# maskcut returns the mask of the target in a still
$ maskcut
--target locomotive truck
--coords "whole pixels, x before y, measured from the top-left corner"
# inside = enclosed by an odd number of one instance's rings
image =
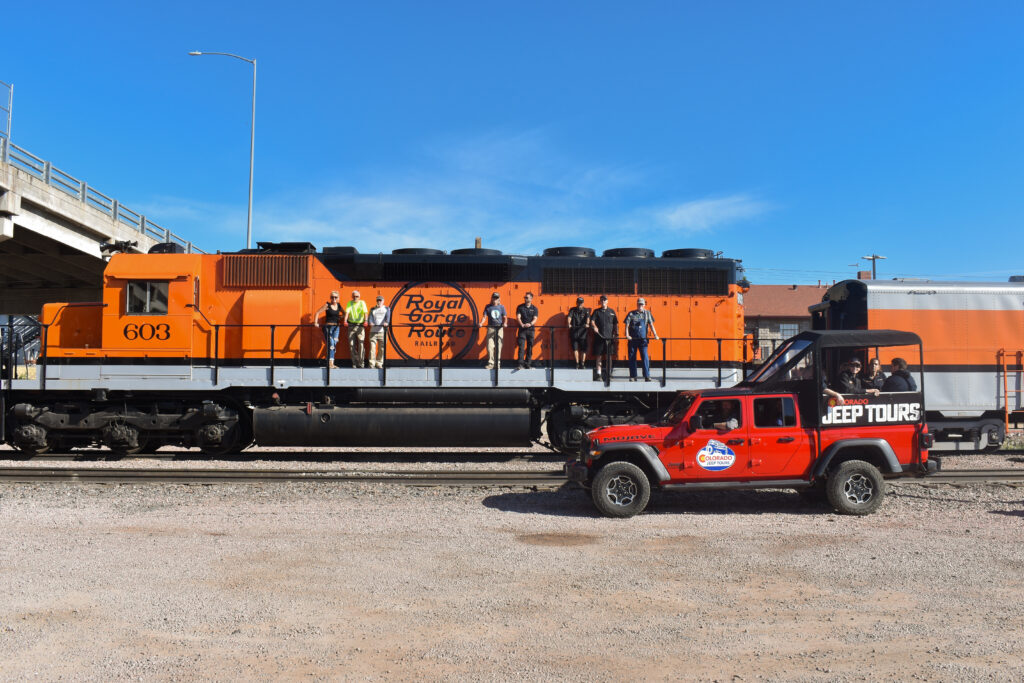
[[[925,422],[924,391],[835,396],[822,392],[827,380],[825,368],[880,347],[896,347],[902,354],[915,347],[920,359],[921,341],[917,334],[887,330],[871,332],[804,332],[784,342],[759,371],[735,387],[682,392],[661,420],[652,424],[608,426],[589,431],[577,455],[565,464],[568,477],[589,490],[596,508],[609,517],[630,517],[644,510],[654,489],[688,491],[769,488],[793,488],[812,498],[825,498],[839,513],[861,515],[874,512],[883,501],[886,478],[923,475],[938,470],[938,461],[927,458],[932,439]]]
[[[352,247],[317,249],[306,243],[260,243],[257,249],[213,255],[175,253],[174,245],[158,245],[148,254],[114,254],[105,268],[101,300],[94,303],[51,303],[43,307],[37,378],[16,380],[10,371],[0,393],[0,435],[24,454],[102,444],[120,455],[150,451],[165,445],[197,446],[210,455],[237,452],[249,446],[517,446],[539,441],[545,431],[554,448],[574,452],[586,431],[596,426],[642,421],[663,411],[679,390],[728,386],[740,380],[752,349],[743,334],[743,294],[747,287],[739,262],[702,249],[670,249],[659,256],[644,248],[611,249],[600,255],[583,247],[554,247],[537,256],[506,255],[489,249],[400,249],[388,254],[361,254]],[[605,378],[574,367],[565,314],[581,295],[592,309],[603,293],[622,318],[643,295],[663,337],[650,347],[655,383],[627,384],[621,368]],[[392,310],[383,369],[325,367],[324,339],[312,316],[333,290],[340,290],[343,302],[355,288],[369,301],[381,294]],[[511,311],[529,290],[539,311],[535,368],[484,370],[483,334],[476,324],[492,292],[499,292]],[[514,323],[507,329],[506,359],[516,332]],[[624,343],[607,359],[622,364]]]

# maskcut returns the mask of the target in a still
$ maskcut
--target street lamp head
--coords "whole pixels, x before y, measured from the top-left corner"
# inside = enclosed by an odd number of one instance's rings
[[[191,56],[201,56],[203,53],[200,51],[190,51],[188,54]]]

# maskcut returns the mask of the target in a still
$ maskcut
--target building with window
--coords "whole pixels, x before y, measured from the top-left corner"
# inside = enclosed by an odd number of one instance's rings
[[[820,283],[816,285],[752,285],[744,296],[745,332],[754,335],[756,341],[757,359],[762,360],[768,357],[781,341],[811,327],[811,318],[808,307],[820,302],[829,285]]]

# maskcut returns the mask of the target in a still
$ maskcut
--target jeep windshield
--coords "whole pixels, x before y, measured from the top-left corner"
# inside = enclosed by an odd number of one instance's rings
[[[662,420],[662,424],[675,424],[681,421],[686,414],[696,398],[697,395],[689,392],[683,392],[678,395],[666,412]]]
[[[758,383],[805,378],[804,373],[811,377],[808,372],[811,368],[812,356],[808,350],[813,344],[812,340],[795,338],[788,341],[773,354],[759,371],[745,381],[748,383]],[[807,352],[804,358],[792,368],[787,368],[790,363],[806,352]]]

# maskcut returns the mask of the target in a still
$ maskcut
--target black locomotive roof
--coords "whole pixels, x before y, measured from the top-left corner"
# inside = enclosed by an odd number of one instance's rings
[[[422,253],[362,254],[352,247],[332,247],[314,255],[340,280],[409,282],[420,281],[483,282],[496,283],[519,281],[543,283],[543,290],[548,293],[665,294],[693,294],[726,295],[729,285],[737,282],[741,269],[739,260],[697,256],[656,258],[647,250],[608,250],[614,253],[634,253],[643,255],[620,256],[563,255],[572,252],[534,256],[502,254],[483,250],[448,254],[418,250],[408,250]]]

